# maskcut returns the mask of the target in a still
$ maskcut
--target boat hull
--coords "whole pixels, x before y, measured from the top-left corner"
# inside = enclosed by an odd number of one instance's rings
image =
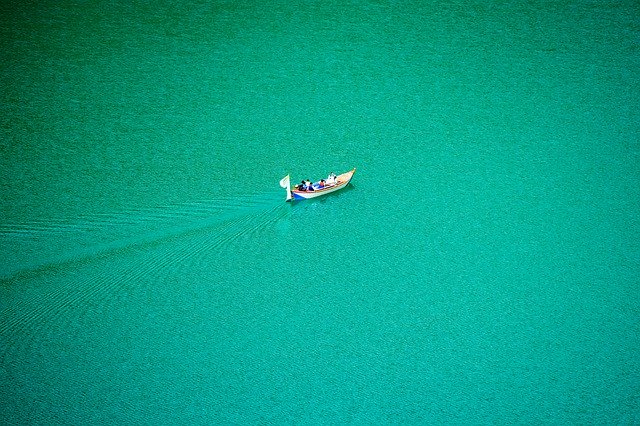
[[[336,184],[312,191],[307,191],[291,190],[291,196],[292,200],[302,200],[315,198],[323,196],[340,190],[346,187],[350,182],[354,174],[356,169],[355,168],[350,171],[337,176],[336,179]]]

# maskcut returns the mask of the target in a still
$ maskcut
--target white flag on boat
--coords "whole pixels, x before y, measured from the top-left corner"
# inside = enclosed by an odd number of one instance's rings
[[[280,186],[285,189],[291,188],[290,187],[290,177],[291,176],[287,175],[280,181]]]
[[[280,180],[280,186],[285,189],[286,189],[287,193],[286,197],[286,201],[290,201],[292,198],[290,186],[290,175],[286,175],[283,179]]]

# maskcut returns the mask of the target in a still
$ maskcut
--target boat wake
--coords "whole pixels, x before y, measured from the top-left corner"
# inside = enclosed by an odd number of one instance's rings
[[[13,277],[32,274],[67,263],[90,260],[99,256],[165,240],[227,223],[233,223],[245,217],[275,210],[279,205],[275,203],[274,197],[245,196],[193,202],[177,205],[99,214],[79,218],[75,220],[53,220],[6,224],[0,225],[0,244],[3,248],[5,260],[0,266],[0,281],[6,281]]]
[[[0,339],[7,343],[0,352],[0,361],[15,357],[29,347],[31,339],[47,339],[51,336],[101,312],[107,312],[130,292],[148,291],[135,287],[144,284],[150,288],[210,261],[219,247],[231,252],[235,244],[256,238],[267,229],[277,229],[277,223],[291,211],[276,195],[223,198],[163,207],[89,216],[73,221],[52,221],[0,225],[0,240],[9,261],[3,263],[0,280]]]

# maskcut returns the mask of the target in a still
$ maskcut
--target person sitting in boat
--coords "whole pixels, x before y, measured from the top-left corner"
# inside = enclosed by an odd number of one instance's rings
[[[306,191],[314,191],[314,189],[311,181],[307,179],[305,183],[305,187]]]
[[[332,172],[331,172],[328,177],[326,181],[326,184],[329,185],[335,185],[336,183],[336,175]]]
[[[318,184],[318,188],[321,189],[325,187],[325,180],[323,179],[321,179]]]
[[[295,190],[304,191],[305,189],[306,184],[304,180],[302,180],[300,184],[295,185],[294,188]]]

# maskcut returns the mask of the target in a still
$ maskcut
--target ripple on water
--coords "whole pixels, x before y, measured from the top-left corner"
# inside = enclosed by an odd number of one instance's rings
[[[179,205],[90,216],[74,222],[55,221],[2,225],[0,232],[0,241],[13,250],[13,263],[2,267],[3,294],[0,316],[0,336],[6,344],[0,354],[2,359],[13,358],[28,346],[32,336],[46,336],[52,327],[58,329],[86,315],[87,310],[100,308],[116,297],[119,292],[143,279],[162,280],[168,268],[175,273],[207,261],[212,251],[222,246],[231,246],[239,240],[253,236],[266,227],[274,226],[289,210],[284,203],[274,202],[275,197],[253,197],[247,196],[195,202]],[[103,274],[87,273],[96,262],[102,262]],[[167,249],[158,250],[153,247],[163,244]]]

